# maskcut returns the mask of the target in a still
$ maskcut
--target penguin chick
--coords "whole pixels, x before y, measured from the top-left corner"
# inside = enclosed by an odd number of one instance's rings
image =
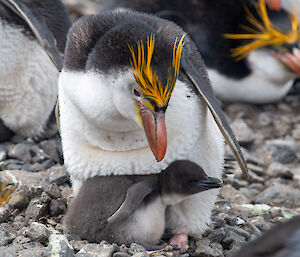
[[[60,0],[33,0],[29,1],[1,1],[0,6],[0,71],[0,125],[1,129],[0,142],[8,141],[14,133],[27,137],[36,137],[42,135],[48,122],[54,108],[57,97],[57,86],[58,72],[43,48],[38,42],[28,24],[24,19],[20,17],[12,10],[3,3],[8,2],[15,2],[30,11],[32,15],[44,24],[52,34],[56,41],[56,45],[61,54],[64,52],[67,32],[70,26],[70,21],[67,13],[63,5]]]
[[[64,220],[65,227],[68,232],[90,242],[98,242],[105,240],[111,243],[115,242],[119,244],[123,243],[128,244],[135,242],[147,245],[158,244],[164,232],[165,226],[165,212],[166,206],[176,204],[184,200],[187,196],[211,189],[220,187],[221,181],[216,178],[208,177],[201,167],[189,161],[175,161],[165,170],[158,174],[146,175],[97,176],[84,181],[78,194],[69,207]]]

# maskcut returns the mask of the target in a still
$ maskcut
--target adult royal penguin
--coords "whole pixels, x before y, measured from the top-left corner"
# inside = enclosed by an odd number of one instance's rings
[[[243,171],[248,172],[237,142],[212,92],[205,68],[200,55],[195,46],[182,29],[173,23],[151,15],[135,12],[108,11],[95,15],[83,17],[73,24],[68,35],[63,69],[59,77],[59,99],[58,104],[60,128],[65,166],[72,179],[75,196],[84,180],[95,176],[156,174],[167,168],[169,164],[177,160],[189,160],[202,167],[208,176],[221,178],[223,168],[224,150],[224,140],[222,134],[233,151]],[[192,235],[201,233],[207,228],[218,190],[212,190],[190,196],[179,204],[168,209],[167,228],[174,234]]]
[[[15,134],[21,135],[27,137],[37,137],[42,135],[49,122],[52,113],[54,109],[57,98],[57,88],[58,70],[65,47],[66,37],[70,25],[70,21],[67,13],[63,5],[60,0],[0,0],[0,57],[1,61],[0,66],[0,142],[7,141]]]
[[[170,164],[167,169],[158,174],[144,175],[125,175],[95,176],[84,181],[77,196],[72,201],[64,218],[65,229],[75,238],[79,236],[80,239],[98,243],[104,240],[110,243],[126,244],[129,245],[134,242],[141,243],[148,249],[160,249],[159,244],[164,233],[165,223],[165,210],[168,205],[173,205],[182,201],[189,196],[201,192],[221,187],[221,180],[206,175],[202,168],[191,161],[176,161]]]
[[[108,2],[107,8],[116,8],[123,10],[127,8],[152,13],[175,22],[187,31],[197,46],[205,62],[216,95],[222,100],[258,103],[266,103],[278,101],[288,93],[293,84],[295,78],[300,76],[300,61],[299,38],[300,28],[296,10],[289,12],[283,9],[281,0],[231,0],[225,1],[195,0],[180,1],[156,0],[152,1],[142,0],[113,0]]]

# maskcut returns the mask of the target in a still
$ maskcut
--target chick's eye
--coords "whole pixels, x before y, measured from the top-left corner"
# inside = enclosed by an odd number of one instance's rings
[[[140,93],[135,89],[134,90],[134,94],[138,97],[140,97]]]

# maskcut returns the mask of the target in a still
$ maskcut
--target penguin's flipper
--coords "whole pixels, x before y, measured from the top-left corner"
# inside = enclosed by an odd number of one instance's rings
[[[230,147],[244,175],[248,178],[248,172],[247,165],[245,161],[238,142],[233,133],[224,115],[222,110],[219,105],[210,85],[207,84],[210,83],[203,78],[201,73],[198,69],[194,67],[194,64],[190,60],[190,58],[194,53],[191,52],[187,54],[188,58],[187,57],[182,59],[182,63],[181,68],[186,75],[207,105],[211,112],[217,124],[227,143]],[[192,58],[197,62],[196,58]],[[190,50],[186,47],[187,51]]]
[[[19,0],[0,0],[0,2],[12,10],[12,11],[26,22],[33,33],[38,42],[42,46],[49,57],[58,70],[61,71],[63,64],[63,59],[58,50],[56,46],[56,41],[52,33],[48,27],[45,21],[40,17],[35,15],[27,5],[25,1]]]
[[[121,220],[125,219],[129,216],[139,207],[146,196],[150,194],[153,190],[153,188],[145,181],[141,181],[129,187],[127,191],[126,197],[124,201],[117,211],[110,217],[107,219],[108,223],[112,223],[121,221]]]

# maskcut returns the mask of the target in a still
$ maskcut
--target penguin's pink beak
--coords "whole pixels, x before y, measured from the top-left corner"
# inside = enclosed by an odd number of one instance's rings
[[[139,103],[138,104],[140,110],[142,122],[144,129],[145,133],[147,137],[150,148],[156,159],[159,163],[164,157],[166,152],[167,146],[167,137],[165,121],[165,116],[163,111],[156,112],[151,110],[147,107]]]
[[[292,71],[296,73],[296,74],[300,76],[300,49],[298,48],[293,48],[293,49],[292,53],[285,53],[283,54],[279,53],[274,56],[279,59],[282,62]]]

